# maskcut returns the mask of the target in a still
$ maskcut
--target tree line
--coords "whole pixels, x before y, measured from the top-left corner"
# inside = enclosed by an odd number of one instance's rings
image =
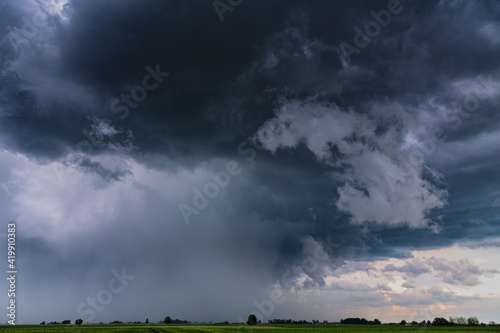
[[[348,318],[344,319],[341,319],[340,323],[343,324],[352,324],[371,325],[380,325],[381,323],[382,322],[378,319],[374,319],[373,321],[365,319],[366,318]]]
[[[453,317],[455,316],[450,316],[448,320],[443,317],[435,317],[433,321],[427,320],[422,320],[421,322],[413,321],[411,323],[403,320],[398,324],[393,322],[392,325],[401,325],[424,326],[444,326],[463,325],[474,326],[487,325],[483,323],[480,323],[476,316],[472,316],[468,318],[461,316]],[[340,321],[341,324],[359,324],[363,325],[376,324],[381,324],[381,322],[377,319],[370,321],[364,318],[347,318]],[[498,325],[493,321],[490,321],[488,325],[490,326],[494,326]]]
[[[189,321],[185,320],[175,319],[171,319],[171,317],[167,315],[164,319],[158,322],[160,324],[185,324],[190,323]],[[71,324],[71,320],[64,320],[60,322],[54,321],[46,323],[47,322],[43,321],[39,324],[41,325],[69,325]],[[118,320],[114,320],[116,321],[109,322],[109,324],[124,324],[124,322]],[[75,325],[79,325],[83,324],[83,320],[79,318],[79,319],[75,320]],[[143,322],[138,321],[134,322],[129,321],[131,322],[125,322],[128,324],[142,324]],[[144,324],[149,324],[149,320],[147,317],[144,323]],[[106,324],[102,322],[101,322],[98,324]],[[88,321],[87,324],[89,324]]]
[[[457,325],[480,326],[486,326],[485,322],[481,324],[476,316],[472,316],[468,318],[461,316],[456,316],[458,317],[450,316],[448,320],[442,317],[436,317],[432,322],[429,320],[423,320],[420,322],[415,321],[409,322],[403,320],[398,323],[389,323],[389,325],[400,325],[423,326],[450,326]],[[382,323],[379,319],[369,320],[365,318],[346,318],[340,320],[339,324],[366,325],[381,325]],[[304,320],[280,319],[270,319],[267,323],[272,324],[320,324],[320,320],[312,320],[312,322]],[[257,319],[255,315],[252,314],[248,316],[247,325],[256,325],[260,323]],[[487,326],[500,326],[500,325],[491,320]],[[326,321],[323,321],[322,324],[332,324]]]
[[[432,322],[429,320],[407,322],[405,319],[398,323],[389,323],[389,325],[401,325],[424,326],[451,326],[455,325],[482,326],[487,325],[484,323],[480,323],[476,316],[472,316],[468,318],[461,316],[450,316],[449,319],[442,317],[436,317]],[[267,321],[270,324],[296,324],[300,325],[309,324],[332,324],[327,321],[320,322],[319,320],[314,320],[310,321],[304,320],[280,319],[271,319]],[[365,318],[346,318],[340,320],[340,324],[365,325],[381,325],[382,323],[379,319],[369,320]],[[190,322],[186,320],[174,319],[167,315],[163,320],[159,321],[160,324],[186,324]],[[246,323],[251,326],[261,324],[261,323],[254,314],[250,314]],[[57,324],[67,325],[71,324],[71,320],[64,320],[61,322],[54,321],[47,323],[44,321],[39,324],[44,325],[59,325]],[[81,318],[74,321],[76,325],[80,325],[84,322]],[[500,326],[500,325],[493,321],[489,321],[488,326]],[[123,322],[121,321],[116,320],[109,323],[110,324],[123,324]],[[142,324],[142,322],[127,322],[130,324]],[[144,323],[149,324],[149,319],[147,318]],[[226,321],[218,324],[230,324]],[[100,324],[105,324],[101,322]]]

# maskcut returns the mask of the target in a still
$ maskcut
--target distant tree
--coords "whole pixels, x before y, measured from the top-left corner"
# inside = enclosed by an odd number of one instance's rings
[[[71,320],[64,320],[63,319],[62,324],[67,325],[71,324]]]
[[[431,326],[431,324],[432,324],[430,320],[427,320],[426,324],[427,326]]]
[[[43,321],[39,324],[41,325],[45,325],[46,323],[47,322]]]
[[[149,319],[147,318],[145,322],[145,324],[148,324],[149,323]]]
[[[412,321],[411,324],[413,326],[418,326],[418,322],[416,321]]]
[[[496,322],[495,321],[491,321],[487,324],[490,326],[496,326]]]
[[[247,324],[252,326],[257,324],[257,319],[255,315],[254,314],[250,314],[248,317]]]
[[[75,320],[75,322],[76,325],[80,325],[84,322],[83,321],[82,319],[79,319]]]
[[[370,322],[365,318],[344,318],[346,319],[341,319],[341,324],[352,324],[363,325],[372,324],[375,322]]]
[[[373,323],[377,325],[380,325],[381,323],[382,322],[378,319],[374,319]]]
[[[477,317],[475,315],[474,317],[470,317],[467,319],[468,325],[474,326],[478,326],[479,325],[479,321]]]
[[[164,322],[166,324],[170,324],[172,321],[170,316],[166,316],[168,317],[165,317]]]
[[[406,320],[402,320],[399,324],[400,325],[406,325],[407,324]]]
[[[445,325],[449,325],[448,319],[447,321],[445,318],[441,317],[437,317],[433,320],[432,325],[440,326]]]

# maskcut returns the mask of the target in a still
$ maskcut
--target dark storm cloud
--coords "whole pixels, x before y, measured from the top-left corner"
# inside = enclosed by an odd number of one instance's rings
[[[99,176],[109,185],[135,177],[130,166],[105,166],[99,155],[128,157],[151,170],[176,170],[178,178],[186,170],[193,172],[199,168],[216,172],[223,169],[216,160],[237,159],[244,172],[232,181],[225,196],[215,199],[188,227],[181,219],[175,199],[166,200],[149,187],[138,183],[117,193],[117,197],[133,190],[141,190],[151,207],[141,215],[126,215],[126,207],[110,204],[119,217],[88,242],[57,245],[73,254],[50,263],[49,267],[72,267],[59,278],[63,281],[86,271],[98,260],[95,279],[107,282],[110,269],[125,267],[132,272],[151,272],[152,280],[137,273],[137,281],[152,295],[164,281],[169,282],[160,295],[181,301],[180,314],[206,311],[205,304],[192,305],[198,299],[217,302],[208,317],[229,304],[214,294],[232,292],[244,301],[255,296],[227,277],[236,276],[256,290],[275,281],[282,282],[283,271],[292,270],[294,278],[305,273],[310,279],[309,286],[322,285],[326,273],[323,266],[313,270],[304,269],[304,261],[318,245],[330,256],[323,264],[336,268],[346,259],[395,257],[408,258],[411,249],[446,246],[461,240],[477,241],[498,232],[498,207],[490,205],[498,195],[498,158],[488,154],[475,154],[473,141],[481,133],[498,132],[499,73],[497,60],[500,44],[495,36],[499,26],[500,5],[493,1],[474,3],[458,1],[399,2],[402,9],[361,52],[352,54],[347,65],[339,46],[342,42],[354,45],[355,27],[364,29],[372,14],[388,8],[388,1],[362,1],[335,3],[328,1],[244,1],[220,20],[210,1],[95,1],[70,1],[67,22],[51,13],[37,35],[16,49],[9,38],[37,8],[11,2],[2,4],[1,50],[0,133],[3,148],[46,163],[58,160]],[[336,206],[347,165],[331,165],[341,160],[343,154],[331,144],[324,145],[332,160],[327,164],[301,139],[286,149],[267,149],[254,140],[257,132],[295,102],[309,110],[318,105],[336,105],[336,111],[326,110],[324,119],[352,111],[351,121],[364,130],[373,125],[375,140],[354,131],[346,140],[353,146],[374,143],[370,148],[386,148],[384,139],[394,123],[399,145],[406,131],[413,131],[417,141],[429,138],[432,127],[442,128],[447,136],[422,164],[445,176],[443,183],[426,170],[419,178],[449,194],[434,201],[422,200],[425,214],[413,220],[394,218],[392,209],[375,217],[381,225],[352,224],[352,211]],[[478,76],[489,78],[488,97],[480,100],[480,107],[456,123],[457,112]],[[392,102],[402,106],[414,123],[397,120]],[[36,235],[28,253],[53,253],[37,243],[42,236]],[[197,287],[188,298],[180,292],[204,280],[215,289]],[[74,294],[81,298],[100,288],[97,282]],[[190,203],[192,192],[185,194],[177,183],[178,201]],[[436,222],[439,234],[422,227],[424,218]],[[477,142],[483,147],[491,147],[498,142],[493,135]],[[123,100],[135,92],[146,91],[147,98]],[[413,266],[395,268],[424,274],[425,269]],[[131,244],[138,244],[149,257],[144,259]],[[130,284],[131,295],[141,295],[140,287]],[[34,259],[29,261],[39,272],[45,268]],[[237,309],[244,315],[251,310],[243,305]],[[310,128],[303,137],[319,133]],[[449,279],[470,283],[457,275]],[[74,206],[87,208],[86,203],[76,202]],[[349,290],[350,286],[338,284],[339,289]],[[245,152],[237,148],[246,141]],[[97,260],[100,252],[108,256]],[[389,227],[382,223],[395,220]],[[254,162],[246,160],[255,154]]]
[[[124,177],[131,175],[131,172],[127,170],[123,170],[119,169],[115,170],[106,169],[101,163],[93,162],[86,157],[79,165],[79,167],[88,172],[93,172],[99,175],[106,181],[120,181]]]
[[[53,22],[56,31],[54,44],[60,51],[59,64],[45,74],[88,88],[97,102],[97,107],[84,105],[51,106],[58,115],[88,111],[100,117],[110,118],[121,126],[133,129],[141,148],[170,153],[169,146],[177,144],[183,146],[173,154],[196,154],[206,141],[212,144],[225,134],[232,141],[237,134],[248,135],[268,117],[277,94],[299,94],[333,93],[332,98],[344,100],[349,105],[359,103],[359,92],[370,98],[418,97],[439,92],[454,79],[491,73],[496,47],[480,29],[488,21],[494,22],[495,10],[487,10],[487,5],[463,4],[451,9],[449,5],[434,3],[417,6],[401,2],[403,10],[361,54],[353,56],[353,65],[363,68],[360,75],[341,68],[337,46],[342,42],[352,43],[355,32],[351,29],[371,19],[370,10],[382,10],[388,5],[385,1],[347,5],[318,2],[309,5],[277,2],[269,4],[244,3],[221,24],[217,19],[212,6],[195,2],[141,3],[126,1],[117,6],[110,2],[76,2],[71,4],[71,24],[62,27]],[[140,84],[147,73],[145,67],[157,65],[163,70],[172,73],[135,109],[130,109],[130,116],[122,122],[110,109],[110,102]],[[54,126],[40,125],[48,133],[56,132],[57,125],[63,127],[57,118]],[[30,64],[41,68],[47,59],[43,54],[33,54],[41,64]],[[81,134],[83,123],[67,124]],[[17,103],[28,101],[30,97],[16,96]],[[251,24],[258,10],[260,24]],[[78,136],[69,141],[73,148],[78,142]],[[58,137],[64,141],[69,135],[60,132]],[[31,113],[44,114],[35,106]],[[447,11],[458,13],[451,20]],[[229,122],[227,126],[221,126],[222,118]],[[63,97],[55,95],[50,100],[59,99]],[[13,90],[8,97],[15,98]],[[411,24],[404,20],[410,16]],[[462,24],[467,17],[468,25]]]

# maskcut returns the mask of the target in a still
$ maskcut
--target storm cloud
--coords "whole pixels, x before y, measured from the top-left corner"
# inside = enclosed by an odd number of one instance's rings
[[[167,315],[194,321],[236,321],[258,311],[261,320],[283,317],[339,319],[351,313],[363,317],[356,309],[362,297],[373,309],[393,303],[410,308],[417,303],[463,302],[452,286],[480,287],[486,274],[497,276],[498,271],[467,260],[413,258],[417,251],[435,250],[460,244],[469,249],[498,249],[500,184],[499,172],[500,103],[500,5],[495,1],[343,1],[242,1],[223,12],[210,1],[22,1],[4,1],[0,6],[0,215],[5,222],[17,221],[19,251],[19,323],[81,318],[92,322],[160,320]],[[111,279],[123,269],[133,278],[99,311],[86,304],[88,297],[101,298]],[[426,289],[423,298],[411,303],[417,278],[434,273],[447,288]],[[287,301],[274,303],[270,314],[258,307],[279,294]],[[346,307],[329,304],[331,295],[338,292]],[[364,282],[338,280],[365,272]],[[392,274],[410,274],[406,282]],[[385,270],[371,263],[386,261]],[[387,273],[390,280],[374,281]],[[357,50],[346,54],[346,44]],[[396,265],[389,260],[406,260]]]

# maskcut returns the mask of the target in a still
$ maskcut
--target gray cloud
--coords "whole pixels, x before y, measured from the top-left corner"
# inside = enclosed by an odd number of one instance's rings
[[[88,297],[95,297],[111,278],[111,270],[124,268],[136,277],[97,317],[96,321],[160,319],[167,315],[194,320],[233,320],[254,310],[253,301],[269,298],[269,286],[282,283],[283,274],[289,270],[293,287],[306,290],[324,287],[325,276],[372,269],[368,261],[389,258],[410,258],[412,250],[447,246],[459,242],[477,246],[497,244],[488,238],[499,234],[498,207],[494,203],[499,196],[497,145],[499,117],[498,18],[500,7],[494,0],[475,3],[460,1],[400,2],[404,8],[360,54],[353,54],[351,64],[344,63],[337,52],[340,42],[352,42],[355,26],[362,27],[373,18],[370,13],[387,7],[387,1],[355,2],[304,1],[244,2],[221,22],[210,1],[101,2],[69,0],[63,12],[49,2],[3,1],[0,12],[0,205],[1,217],[19,222],[19,242],[26,251],[19,259],[25,268],[20,302],[25,305],[22,321],[62,320],[52,313],[74,319],[76,307]],[[194,190],[213,180],[208,173],[220,171],[228,160],[238,160],[243,171],[187,226],[179,213],[178,204],[192,200]],[[452,284],[475,285],[480,272],[469,262],[458,262],[467,273],[457,272],[452,263],[437,260],[427,264]],[[142,100],[132,95],[156,66],[168,75]],[[355,291],[342,299],[379,306],[382,296]],[[423,275],[425,268],[412,258],[404,266],[387,268]],[[284,304],[274,314],[299,315],[311,310]],[[479,107],[469,112],[465,99],[478,95]],[[320,248],[316,269],[303,265]],[[113,112],[112,104],[117,98],[129,111]],[[137,299],[145,306],[137,311]]]
[[[454,285],[475,286],[480,284],[479,277],[486,274],[498,274],[500,271],[493,269],[484,270],[473,264],[468,259],[461,259],[456,261],[452,261],[442,258],[431,257],[423,259],[418,258],[410,259],[402,266],[396,266],[392,264],[386,265],[383,270],[387,272],[400,272],[405,273],[410,277],[434,272],[438,276],[442,278],[443,282]]]
[[[411,259],[403,266],[399,267],[392,264],[386,265],[384,269],[384,271],[395,271],[407,273],[411,275],[416,275],[428,273],[430,272],[430,269],[425,261],[421,259]]]
[[[478,267],[474,265],[467,259],[463,259],[453,262],[440,258],[430,258],[429,261],[430,266],[442,276],[444,282],[452,284],[457,284],[471,286],[479,284],[480,282],[478,277],[486,273],[500,273],[498,270],[482,270]]]

